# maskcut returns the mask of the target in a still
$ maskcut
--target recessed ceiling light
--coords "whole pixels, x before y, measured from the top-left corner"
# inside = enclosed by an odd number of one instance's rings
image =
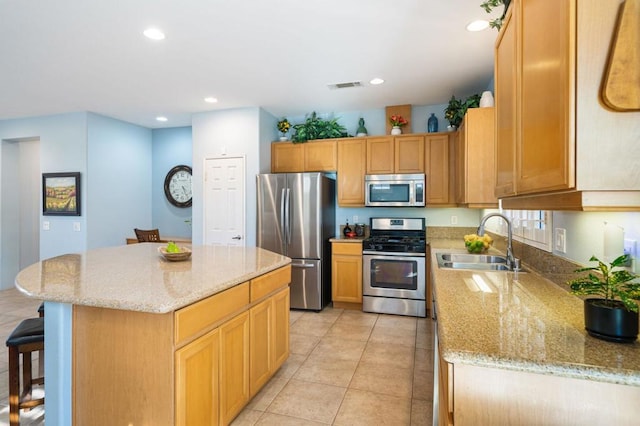
[[[468,24],[466,27],[467,30],[473,32],[481,31],[487,29],[489,26],[489,22],[485,20],[477,20]]]
[[[374,79],[370,80],[370,84],[375,85],[379,85],[385,82],[384,81],[382,78],[372,78]]]
[[[208,103],[217,103],[218,101],[218,99],[214,97],[208,97],[204,98],[204,101]]]
[[[163,116],[160,116],[156,117],[156,120],[161,122],[165,122],[168,121],[168,118]]]
[[[156,28],[148,28],[142,33],[148,38],[154,40],[161,40],[165,39],[165,34],[160,30]]]

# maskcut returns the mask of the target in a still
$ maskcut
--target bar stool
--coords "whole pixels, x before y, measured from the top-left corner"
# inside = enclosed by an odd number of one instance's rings
[[[32,352],[44,350],[44,318],[40,317],[23,320],[13,331],[7,339],[6,344],[9,349],[9,365],[8,369],[9,377],[9,418],[11,426],[20,426],[20,410],[32,408],[44,404],[44,398],[32,399],[32,385],[44,385],[44,376],[33,378],[32,371]],[[22,373],[23,389],[20,393],[20,354],[22,354]]]

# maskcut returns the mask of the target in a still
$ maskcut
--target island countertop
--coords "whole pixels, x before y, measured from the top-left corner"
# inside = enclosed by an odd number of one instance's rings
[[[15,278],[16,287],[28,296],[43,300],[89,306],[154,313],[165,313],[173,311],[290,263],[290,258],[256,247],[210,246],[191,246],[192,256],[187,261],[172,262],[165,260],[157,250],[165,244],[151,243],[143,243],[130,245],[95,249],[80,254],[66,254],[41,261],[25,268]]]
[[[623,344],[607,342],[589,336],[584,329],[583,301],[554,283],[533,272],[519,273],[516,279],[513,273],[442,269],[438,267],[435,254],[439,252],[466,252],[461,240],[430,240],[434,292],[436,299],[439,340],[443,359],[454,364],[458,363],[543,374],[547,374],[635,386],[640,386],[640,343]],[[474,284],[474,276],[484,280],[491,289],[491,293],[481,292]]]

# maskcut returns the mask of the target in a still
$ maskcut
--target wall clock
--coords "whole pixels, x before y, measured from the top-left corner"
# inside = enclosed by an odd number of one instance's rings
[[[184,165],[179,165],[172,168],[167,174],[164,183],[164,191],[167,198],[170,203],[177,207],[190,207],[192,204],[192,171],[191,167]]]

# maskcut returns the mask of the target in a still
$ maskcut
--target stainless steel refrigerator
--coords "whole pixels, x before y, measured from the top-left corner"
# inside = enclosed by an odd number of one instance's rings
[[[329,240],[335,233],[335,181],[321,173],[284,173],[282,174],[262,174],[257,176],[257,223],[257,245],[262,248],[285,255],[292,259],[292,280],[290,288],[291,308],[321,311],[331,300],[331,250]]]

